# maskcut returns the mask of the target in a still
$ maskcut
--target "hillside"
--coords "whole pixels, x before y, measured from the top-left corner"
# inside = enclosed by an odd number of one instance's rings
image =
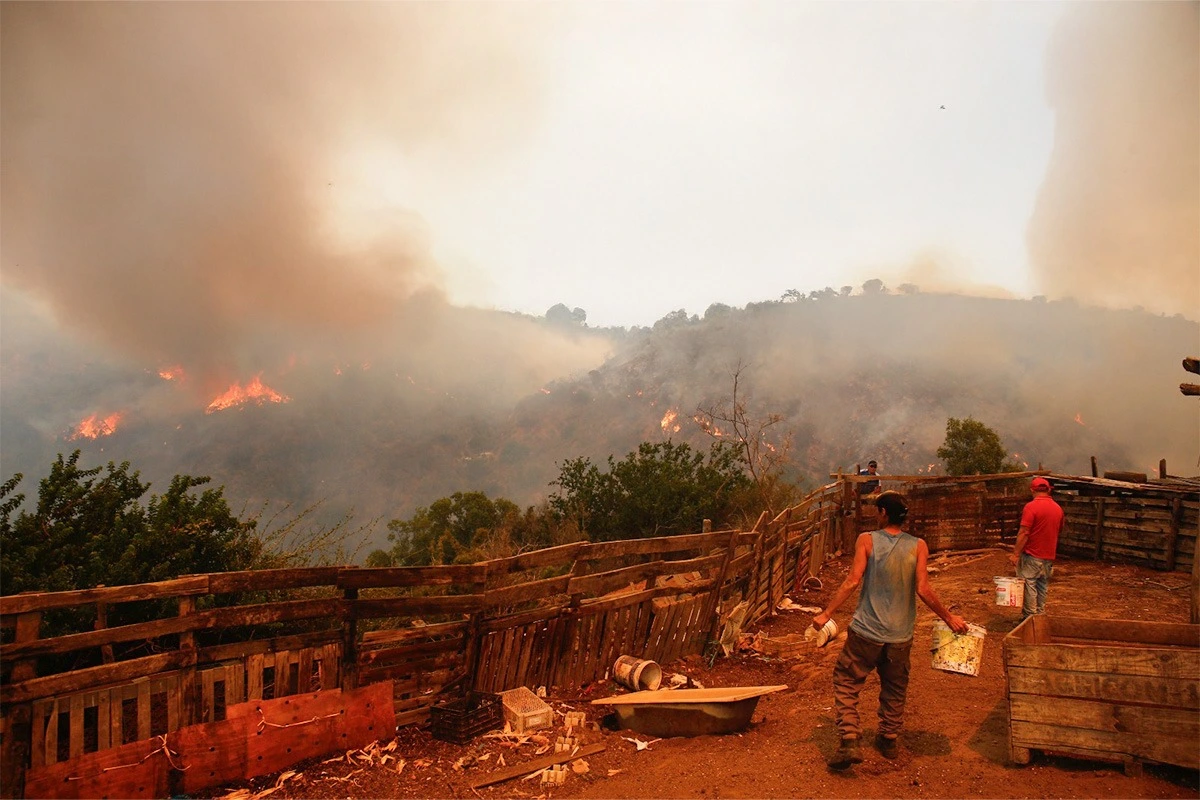
[[[793,435],[794,479],[806,486],[821,484],[829,473],[876,457],[885,475],[936,471],[947,416],[972,416],[994,427],[1016,459],[1064,472],[1086,473],[1095,455],[1103,468],[1155,472],[1162,457],[1173,474],[1195,475],[1200,444],[1197,403],[1179,394],[1181,357],[1193,354],[1200,336],[1198,323],[1131,310],[1103,310],[1062,302],[987,299],[939,294],[819,296],[792,302],[765,302],[738,309],[713,308],[701,319],[673,313],[650,328],[595,331],[507,313],[445,307],[424,316],[417,339],[410,320],[364,336],[343,353],[330,345],[292,352],[285,367],[262,375],[262,382],[287,402],[253,402],[206,414],[206,397],[159,375],[160,365],[133,364],[71,341],[8,299],[2,317],[4,340],[0,370],[0,460],[4,477],[23,471],[30,496],[56,453],[81,448],[85,465],[127,460],[160,490],[175,473],[206,474],[225,487],[234,508],[303,507],[322,500],[322,520],[352,513],[358,522],[407,516],[418,506],[457,490],[478,489],[528,505],[546,496],[564,458],[622,456],[644,440],[670,437],[702,446],[709,438],[692,419],[697,409],[728,398],[736,370],[752,416],[782,415],[774,431]],[[122,414],[107,436],[70,438],[81,419]],[[385,537],[380,523],[372,543]]]

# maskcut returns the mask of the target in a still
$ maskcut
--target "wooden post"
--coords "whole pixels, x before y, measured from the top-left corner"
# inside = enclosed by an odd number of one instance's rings
[[[193,631],[185,631],[180,634],[179,643],[180,652],[191,652],[192,658],[189,666],[180,670],[178,687],[180,707],[180,727],[186,727],[201,722],[201,697],[202,687],[197,678],[195,635]],[[178,605],[178,616],[184,617],[193,613],[195,609],[195,597],[188,596],[179,598]],[[119,746],[122,742],[113,742],[114,747]]]
[[[1159,480],[1165,480],[1168,474],[1167,472],[1166,459],[1160,459],[1159,466]]]
[[[1177,540],[1182,518],[1182,499],[1177,497],[1172,502],[1172,510],[1170,523],[1165,545],[1165,558],[1166,564],[1165,569],[1169,572],[1174,571],[1176,564],[1176,556]]]
[[[1200,624],[1200,524],[1197,525],[1197,534],[1193,551],[1191,597],[1190,620],[1191,624]]]
[[[719,629],[721,614],[721,602],[723,585],[727,575],[729,566],[734,556],[734,542],[737,532],[732,530],[726,540],[726,554],[717,574],[713,589],[712,618],[707,639],[704,646],[706,650],[708,641],[716,639],[719,634]]]
[[[1104,517],[1105,517],[1105,498],[1098,498],[1097,503],[1097,512],[1095,524],[1095,534],[1094,559],[1098,561],[1101,560],[1102,553]]]
[[[24,798],[25,778],[31,757],[32,721],[32,703],[19,703],[3,709],[3,723],[0,728],[3,732],[3,739],[0,743],[0,796],[7,798]],[[14,642],[25,642],[38,639],[40,635],[41,612],[30,612],[17,615]],[[15,684],[36,677],[36,659],[20,659],[12,665],[9,682]],[[52,719],[50,724],[57,725],[57,719]]]
[[[344,603],[342,627],[342,649],[341,690],[346,691],[358,688],[358,659],[357,636],[357,623],[354,613],[354,603],[358,598],[358,587],[349,587],[344,589]]]
[[[1097,460],[1095,456],[1092,456],[1090,460],[1091,460],[1091,473],[1094,478],[1099,476],[1098,469]],[[1041,467],[1039,462],[1039,471]]]

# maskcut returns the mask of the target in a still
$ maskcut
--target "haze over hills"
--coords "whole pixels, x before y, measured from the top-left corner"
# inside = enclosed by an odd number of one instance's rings
[[[431,305],[421,324],[424,348],[404,347],[412,328],[398,323],[379,329],[342,357],[319,346],[295,352],[286,369],[259,376],[266,393],[218,410],[186,384],[188,377],[104,356],[56,333],[11,294],[4,299],[0,457],[5,477],[23,471],[30,497],[56,454],[81,449],[85,466],[128,460],[160,492],[173,474],[209,475],[225,489],[233,507],[304,507],[321,500],[324,520],[351,513],[359,524],[379,517],[371,543],[383,543],[386,522],[457,490],[479,490],[529,505],[547,496],[563,459],[622,457],[641,442],[670,438],[702,447],[712,439],[693,418],[697,410],[729,399],[735,370],[751,417],[783,416],[771,434],[794,436],[792,478],[808,488],[825,482],[829,473],[877,458],[885,475],[936,472],[947,417],[973,416],[996,429],[1015,459],[1062,472],[1087,473],[1091,455],[1105,468],[1155,472],[1162,457],[1174,475],[1195,475],[1200,442],[1197,404],[1179,394],[1180,361],[1200,340],[1200,325],[1185,318],[1083,307],[1073,302],[1010,300],[923,293],[839,296],[831,291],[792,302],[764,302],[737,309],[715,305],[700,319],[678,311],[648,328],[594,330],[515,314]]]

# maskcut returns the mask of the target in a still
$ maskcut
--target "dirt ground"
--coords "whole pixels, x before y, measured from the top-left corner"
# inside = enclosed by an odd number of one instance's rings
[[[973,677],[934,670],[927,652],[933,615],[920,604],[906,717],[898,759],[889,762],[872,748],[879,682],[872,674],[859,704],[864,724],[865,762],[839,774],[825,766],[837,744],[832,703],[832,670],[842,643],[803,649],[797,658],[781,660],[746,651],[710,664],[698,656],[664,666],[664,673],[680,672],[709,687],[787,684],[788,690],[761,698],[750,727],[742,734],[658,740],[641,750],[630,740],[651,738],[591,725],[583,743],[603,742],[607,750],[586,758],[586,773],[570,772],[563,786],[549,787],[519,778],[474,791],[469,783],[496,769],[501,755],[509,766],[533,759],[544,741],[506,747],[499,739],[479,739],[464,747],[433,740],[427,729],[402,728],[389,754],[405,761],[399,774],[394,760],[314,762],[298,767],[293,775],[263,777],[243,786],[227,787],[213,795],[251,797],[269,790],[276,798],[468,798],[472,797],[673,798],[853,797],[858,798],[1100,798],[1198,797],[1200,782],[1197,771],[1149,764],[1141,777],[1126,777],[1120,765],[1038,754],[1024,767],[1008,765],[1004,669],[1001,639],[1019,621],[1019,610],[995,606],[992,576],[1012,574],[1004,551],[931,562],[939,570],[932,580],[945,604],[988,631],[980,675]],[[1158,621],[1187,622],[1187,577],[1129,566],[1061,559],[1054,571],[1048,611],[1052,614]],[[559,711],[584,710],[590,722],[601,723],[605,708],[588,702],[623,690],[608,680],[568,693],[550,690],[549,703]],[[794,603],[821,607],[844,577],[850,560],[844,555],[822,569],[823,590],[791,594]],[[812,617],[804,612],[782,612],[756,628],[772,636],[803,632]],[[853,610],[853,598],[835,616],[844,628]],[[551,736],[563,732],[559,716]]]

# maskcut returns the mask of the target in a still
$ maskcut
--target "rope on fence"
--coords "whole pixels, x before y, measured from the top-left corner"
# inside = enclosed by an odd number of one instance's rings
[[[321,716],[315,716],[311,719],[290,723],[273,723],[267,721],[261,708],[257,708],[260,718],[257,729],[260,734],[266,727],[286,728],[310,724],[323,719],[335,718],[341,715],[341,711]]]
[[[67,776],[67,781],[77,781],[97,777],[109,772],[121,769],[138,766],[156,754],[163,753],[171,767],[179,771],[186,771],[191,766],[179,766],[174,760],[179,754],[168,747],[165,734],[155,737],[161,746],[151,751],[138,761],[130,763],[103,768],[97,772],[90,775]]]

